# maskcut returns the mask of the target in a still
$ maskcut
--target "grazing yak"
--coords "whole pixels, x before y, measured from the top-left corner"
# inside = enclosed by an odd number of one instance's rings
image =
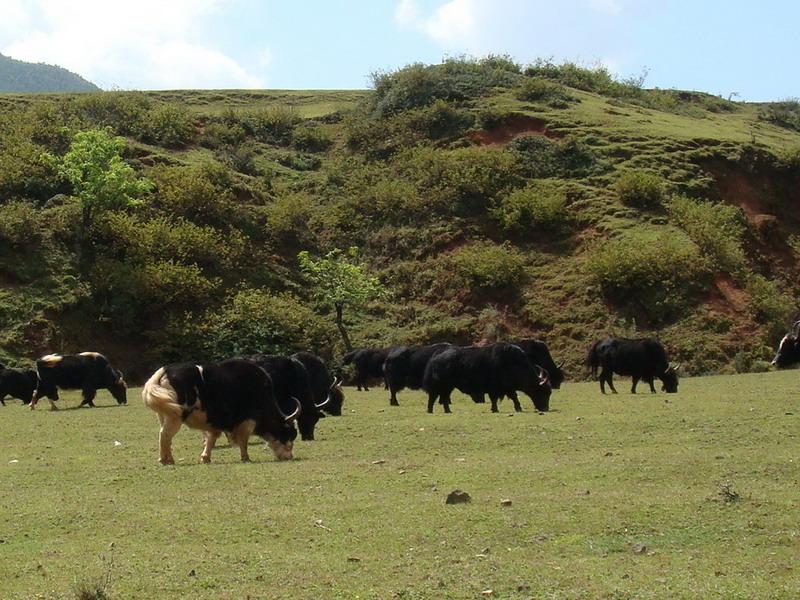
[[[800,321],[796,321],[793,326],[791,332],[787,333],[782,339],[778,347],[777,353],[771,362],[772,365],[781,368],[786,368],[796,363],[800,362],[800,341],[798,341],[798,335],[800,335]]]
[[[308,375],[315,404],[325,412],[334,416],[341,416],[344,399],[344,394],[341,388],[341,380],[332,376],[324,362],[320,357],[308,352],[298,352],[289,357],[302,363]]]
[[[211,463],[211,453],[218,437],[224,432],[239,446],[242,462],[249,462],[248,445],[249,437],[254,434],[266,440],[277,460],[292,460],[293,444],[297,434],[293,422],[301,412],[300,402],[295,400],[295,408],[289,416],[282,412],[275,398],[270,377],[264,369],[250,361],[242,359],[230,359],[216,363],[199,364],[189,363],[172,364],[158,369],[143,386],[142,397],[146,406],[156,412],[161,424],[159,439],[161,464],[175,464],[170,442],[183,424],[205,432],[205,444],[200,458],[203,463]]]
[[[309,441],[314,440],[315,427],[319,419],[324,416],[320,411],[328,400],[328,394],[321,403],[316,404],[308,372],[301,361],[284,356],[257,354],[246,358],[265,370],[272,380],[272,385],[275,398],[284,412],[292,410],[295,402],[299,401],[301,408],[297,423],[302,440]]]
[[[98,389],[107,389],[119,404],[127,404],[127,386],[120,371],[113,368],[106,357],[96,352],[84,352],[76,355],[66,355],[52,354],[44,356],[36,361],[36,369],[38,377],[38,384],[31,401],[30,406],[33,411],[40,397],[46,397],[50,400],[51,410],[57,410],[55,403],[59,398],[57,389],[81,389],[83,399],[80,405],[94,406],[93,400]]]
[[[369,348],[361,348],[353,351],[345,355],[342,359],[342,365],[345,366],[352,363],[355,369],[354,382],[357,387],[358,391],[369,391],[368,383],[377,379],[384,380],[384,376],[383,365],[389,354],[394,348],[373,349]]]
[[[652,393],[656,392],[653,382],[656,377],[662,381],[662,391],[669,393],[678,392],[678,365],[673,366],[669,364],[666,351],[658,341],[652,338],[640,338],[634,339],[611,337],[596,342],[592,345],[587,356],[587,364],[591,369],[593,378],[597,378],[600,369],[599,377],[601,392],[605,394],[605,386],[607,382],[613,393],[617,393],[612,380],[613,373],[632,376],[632,384],[631,393],[635,393],[639,379],[649,384]]]
[[[520,347],[526,354],[531,362],[545,369],[548,373],[550,383],[553,389],[559,389],[565,378],[565,374],[561,367],[564,365],[563,361],[557,365],[554,361],[545,342],[534,339],[523,339],[523,340],[509,342]]]
[[[25,405],[30,403],[38,383],[38,378],[36,372],[32,370],[28,370],[20,371],[3,367],[0,364],[0,404],[5,405],[4,400],[6,396],[21,399]]]
[[[426,367],[430,359],[443,351],[455,346],[446,342],[423,346],[401,346],[393,349],[388,355],[384,364],[384,376],[390,392],[390,406],[399,406],[396,395],[400,391],[406,387],[413,390],[421,389]]]
[[[445,349],[430,359],[425,370],[422,387],[428,394],[428,412],[432,413],[437,397],[445,412],[450,413],[450,396],[454,388],[470,396],[476,402],[482,402],[484,395],[488,395],[492,404],[491,411],[498,412],[497,402],[504,396],[510,396],[517,412],[522,410],[516,392],[521,391],[530,397],[538,411],[548,411],[551,388],[547,372],[540,366],[532,363],[520,347],[509,343],[502,342],[483,347],[452,347]]]

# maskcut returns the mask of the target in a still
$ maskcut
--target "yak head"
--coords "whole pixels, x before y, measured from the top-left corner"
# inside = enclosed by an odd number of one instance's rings
[[[109,391],[119,404],[127,404],[127,385],[124,380],[122,372],[118,370],[108,368],[111,373],[107,387]]]
[[[779,345],[778,350],[771,364],[780,368],[785,368],[795,363],[800,362],[800,345],[798,342],[798,335],[800,332],[800,321],[796,321],[791,332],[786,334],[781,341]]]
[[[523,391],[531,398],[536,409],[543,412],[549,411],[549,401],[552,390],[548,372],[538,365],[532,365],[531,374]]]
[[[680,368],[680,364],[675,365],[669,365],[662,376],[660,378],[662,382],[662,391],[669,393],[676,393],[678,390],[678,369]]]

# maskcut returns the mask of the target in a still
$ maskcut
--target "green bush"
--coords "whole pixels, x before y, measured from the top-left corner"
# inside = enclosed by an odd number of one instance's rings
[[[243,127],[239,123],[211,122],[206,125],[202,136],[200,140],[200,144],[209,148],[218,148],[226,146],[237,146],[245,140],[246,135]]]
[[[591,250],[586,265],[588,273],[594,284],[599,286],[605,296],[611,301],[626,307],[635,313],[642,312],[655,324],[679,315],[681,310],[687,307],[709,274],[709,267],[697,247],[684,233],[677,231],[656,234],[634,232],[609,241]]]
[[[333,139],[326,133],[324,129],[318,126],[305,124],[298,126],[293,130],[291,135],[292,141],[292,146],[298,150],[310,152],[323,152],[329,149],[333,144]]]
[[[560,65],[548,60],[539,59],[525,69],[524,74],[529,77],[544,78],[558,81],[566,86],[574,88],[614,97],[637,97],[642,95],[642,86],[645,77],[631,78],[618,81],[605,66],[599,64],[593,67],[584,67],[572,62],[564,62]]]
[[[621,202],[627,206],[643,209],[653,209],[661,206],[665,198],[665,184],[661,178],[645,171],[635,170],[623,172],[616,181],[615,187]]]
[[[76,95],[73,101],[73,108],[79,117],[89,122],[92,127],[110,127],[119,135],[134,136],[138,137],[142,134],[147,123],[147,116],[154,103],[142,92],[102,92],[98,93]]]
[[[731,273],[745,265],[745,256],[741,246],[746,226],[741,209],[730,205],[699,201],[683,196],[674,196],[667,204],[667,209],[672,221],[684,230],[716,268]]]
[[[524,254],[509,243],[497,244],[487,241],[480,241],[472,243],[461,248],[451,255],[450,260],[454,268],[472,289],[488,291],[519,286],[519,281],[523,275],[526,261]]]
[[[297,171],[311,171],[319,169],[322,165],[322,161],[319,157],[313,154],[298,152],[287,152],[277,157],[277,162],[284,166]]]
[[[39,224],[40,213],[28,202],[12,202],[0,206],[0,240],[9,245],[18,249],[37,246],[45,235]]]
[[[484,212],[498,196],[519,184],[520,178],[517,172],[517,161],[514,155],[506,150],[488,147],[468,147],[451,150],[439,150],[429,147],[417,147],[403,154],[395,163],[400,173],[420,191],[420,195],[429,202],[429,210],[467,215]]]
[[[279,105],[265,108],[243,111],[237,114],[238,121],[247,133],[252,136],[258,141],[270,144],[288,144],[291,139],[292,132],[301,120],[292,108]]]
[[[565,228],[569,221],[569,215],[566,210],[567,197],[563,186],[553,181],[540,181],[531,183],[524,188],[518,189],[505,196],[495,208],[490,211],[490,215],[506,230],[520,232],[524,232],[530,229],[541,229],[555,231]]]
[[[255,353],[288,354],[302,350],[308,350],[317,354],[329,355],[335,338],[335,333],[330,325],[312,310],[290,295],[273,293],[265,290],[243,289],[231,295],[219,309],[210,310],[200,320],[201,325],[192,325],[193,331],[185,331],[189,327],[184,327],[184,334],[190,341],[195,338],[205,357],[218,359]]]
[[[777,342],[785,332],[787,323],[790,323],[797,311],[797,304],[794,298],[788,292],[788,285],[778,280],[770,280],[758,274],[751,274],[746,281],[745,290],[748,296],[748,309],[752,317],[765,328],[768,341],[772,343]]]
[[[106,248],[104,253],[133,264],[145,264],[150,261],[171,262],[184,265],[197,265],[206,272],[222,276],[230,274],[245,255],[246,240],[240,232],[232,229],[223,233],[211,227],[198,225],[181,219],[172,220],[165,217],[159,217],[145,221],[136,216],[121,212],[113,212],[106,215],[94,234],[98,242]]]
[[[574,102],[578,99],[567,91],[564,85],[541,78],[535,78],[531,77],[524,80],[516,92],[517,98],[524,101],[541,102],[555,108],[564,108],[568,107],[570,102]]]
[[[183,106],[175,104],[159,104],[149,110],[145,116],[142,128],[141,139],[146,142],[170,148],[182,148],[194,140],[196,132],[194,121],[191,115]]]
[[[556,142],[542,135],[524,135],[516,138],[509,144],[509,148],[518,158],[529,177],[543,178],[550,177],[583,177],[590,173],[596,165],[596,158],[589,147],[581,141],[571,137],[561,142]]]
[[[204,306],[213,301],[220,286],[220,280],[206,277],[196,264],[181,264],[171,260],[163,261],[154,260],[141,264],[101,257],[95,263],[90,275],[95,301],[104,315],[112,319],[116,328],[125,331],[140,331],[150,324],[178,311]]]
[[[191,221],[208,224],[219,224],[228,222],[230,214],[233,209],[230,175],[222,166],[211,163],[204,163],[199,165],[158,167],[150,171],[149,175],[156,185],[153,201],[155,206],[173,215],[183,217]]]
[[[483,59],[451,58],[438,65],[427,65],[416,63],[393,72],[377,72],[372,74],[372,82],[375,92],[375,111],[378,116],[385,116],[405,110],[430,105],[436,100],[459,101],[477,98],[489,93],[496,87],[512,87],[520,80],[520,67],[507,57],[490,56]]]
[[[800,100],[793,98],[782,101],[766,104],[759,114],[759,118],[781,127],[796,131],[800,131]]]
[[[278,195],[274,201],[265,206],[266,222],[267,231],[270,236],[280,241],[292,241],[300,243],[310,243],[312,239],[309,228],[309,224],[317,207],[317,200],[305,191]]]

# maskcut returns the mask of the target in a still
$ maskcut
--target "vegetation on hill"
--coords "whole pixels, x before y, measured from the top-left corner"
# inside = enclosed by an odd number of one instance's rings
[[[58,66],[41,63],[31,63],[19,60],[0,54],[0,93],[27,93],[86,92],[96,92],[100,90],[97,86],[78,75]]]
[[[342,353],[334,305],[324,303],[301,269],[298,254],[315,259],[355,245],[367,277],[376,277],[385,291],[359,311],[345,310],[341,320],[355,346],[437,341],[469,343],[502,335],[543,337],[575,379],[586,374],[581,362],[592,339],[605,334],[658,336],[690,373],[763,368],[775,339],[796,315],[800,224],[794,205],[800,200],[800,135],[792,123],[793,103],[751,105],[696,92],[644,89],[642,78],[619,81],[604,70],[541,61],[524,67],[503,56],[480,59],[449,59],[438,65],[415,65],[373,76],[374,89],[366,92],[264,92],[250,91],[116,92],[76,95],[0,95],[0,362],[26,362],[44,350],[102,349],[139,376],[165,360],[214,358],[242,352],[312,350],[331,357]],[[119,151],[138,186],[135,201],[109,205],[85,224],[83,189],[59,167],[86,135],[96,140],[125,138]]]

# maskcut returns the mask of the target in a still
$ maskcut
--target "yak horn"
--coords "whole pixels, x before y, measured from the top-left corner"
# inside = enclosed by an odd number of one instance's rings
[[[565,363],[566,362],[562,360],[557,366],[557,369],[561,369]]]
[[[296,409],[289,415],[285,415],[278,404],[278,410],[281,414],[287,423],[292,421],[296,419],[299,415],[301,411],[301,404],[299,400],[295,397],[291,397],[296,404]]]
[[[323,407],[327,405],[332,399],[332,392],[331,394],[332,387],[331,390],[329,390],[328,394],[325,400],[319,404],[315,403],[315,407],[318,409]]]

